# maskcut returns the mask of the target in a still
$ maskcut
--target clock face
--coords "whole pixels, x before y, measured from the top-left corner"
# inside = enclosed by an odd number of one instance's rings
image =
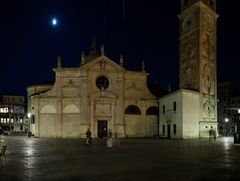
[[[203,17],[203,24],[206,30],[208,31],[212,31],[213,29],[213,21],[211,17],[207,14],[204,14]]]

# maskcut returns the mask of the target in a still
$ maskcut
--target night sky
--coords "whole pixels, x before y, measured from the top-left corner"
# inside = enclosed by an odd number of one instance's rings
[[[0,94],[15,94],[26,95],[26,86],[45,81],[54,80],[54,73],[52,70],[56,65],[56,59],[59,54],[62,58],[62,65],[68,67],[77,67],[80,63],[80,57],[82,50],[88,55],[93,36],[95,37],[98,47],[102,44],[104,44],[106,56],[118,63],[120,54],[124,56],[124,67],[131,70],[141,70],[141,61],[145,60],[145,68],[149,74],[149,82],[157,82],[163,88],[167,88],[169,83],[174,90],[178,88],[179,59],[178,46],[178,39],[179,25],[177,16],[180,12],[180,0],[94,0],[67,0],[63,1],[57,0],[6,0],[0,2]],[[239,75],[240,61],[239,45],[240,29],[238,23],[239,12],[237,4],[238,0],[225,1],[227,0],[217,0],[217,11],[220,16],[218,20],[218,80],[224,80],[229,79],[240,85]],[[54,17],[58,20],[58,24],[54,27],[50,22]]]

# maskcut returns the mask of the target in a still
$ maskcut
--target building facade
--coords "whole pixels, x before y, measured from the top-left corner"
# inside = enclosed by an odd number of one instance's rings
[[[24,96],[12,95],[1,95],[0,98],[0,133],[13,134],[23,133],[27,132],[28,126],[26,112],[26,106]]]
[[[35,118],[31,125],[31,131],[37,137],[58,137],[62,138],[73,137],[84,137],[88,128],[91,130],[93,137],[106,137],[108,133],[109,129],[119,137],[145,137],[152,136],[157,133],[158,115],[158,103],[155,96],[150,93],[147,87],[147,78],[148,74],[144,71],[144,63],[141,71],[129,71],[123,67],[123,59],[121,56],[119,65],[104,55],[104,50],[102,46],[100,55],[93,44],[89,56],[82,54],[80,66],[73,68],[66,68],[61,66],[61,60],[58,56],[58,63],[54,71],[56,75],[54,85],[47,87],[31,86],[27,88],[29,100],[29,113]]]
[[[192,129],[198,131],[198,137],[209,137],[209,128],[217,129],[217,88],[216,65],[216,43],[217,21],[218,16],[216,12],[216,0],[181,0],[181,12],[179,16],[180,28],[179,40],[180,48],[180,77],[180,89],[192,90],[199,93],[199,107],[198,112],[199,118],[195,117],[194,121],[199,124],[193,124]],[[174,119],[170,120],[166,120],[164,117],[160,115],[160,123],[170,125],[174,122]],[[178,126],[183,128],[185,123],[180,120],[178,122]],[[170,102],[176,95],[171,96],[167,96]],[[182,115],[184,110],[183,105],[181,106]],[[181,100],[185,99],[184,95],[182,95]],[[162,99],[160,99],[160,105],[161,103]],[[191,115],[191,112],[187,113]]]
[[[163,97],[161,97],[159,105],[160,111],[160,135],[164,137],[171,138],[177,138],[177,139],[181,138],[185,139],[192,138],[199,138],[199,122],[198,122],[200,115],[199,108],[200,110],[199,103],[200,99],[199,92],[190,90],[181,89],[179,90],[171,93]]]

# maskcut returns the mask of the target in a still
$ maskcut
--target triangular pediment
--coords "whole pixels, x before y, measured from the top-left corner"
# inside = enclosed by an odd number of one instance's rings
[[[99,57],[98,57],[91,61],[85,64],[81,65],[80,69],[94,70],[98,71],[96,70],[100,70],[113,71],[120,72],[125,70],[125,68],[123,68],[123,67],[116,63],[112,60],[105,56],[101,56]]]

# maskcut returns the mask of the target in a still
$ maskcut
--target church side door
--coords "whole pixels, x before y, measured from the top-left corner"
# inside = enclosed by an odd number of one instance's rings
[[[169,139],[170,137],[171,139],[171,125],[168,125],[167,134]]]

